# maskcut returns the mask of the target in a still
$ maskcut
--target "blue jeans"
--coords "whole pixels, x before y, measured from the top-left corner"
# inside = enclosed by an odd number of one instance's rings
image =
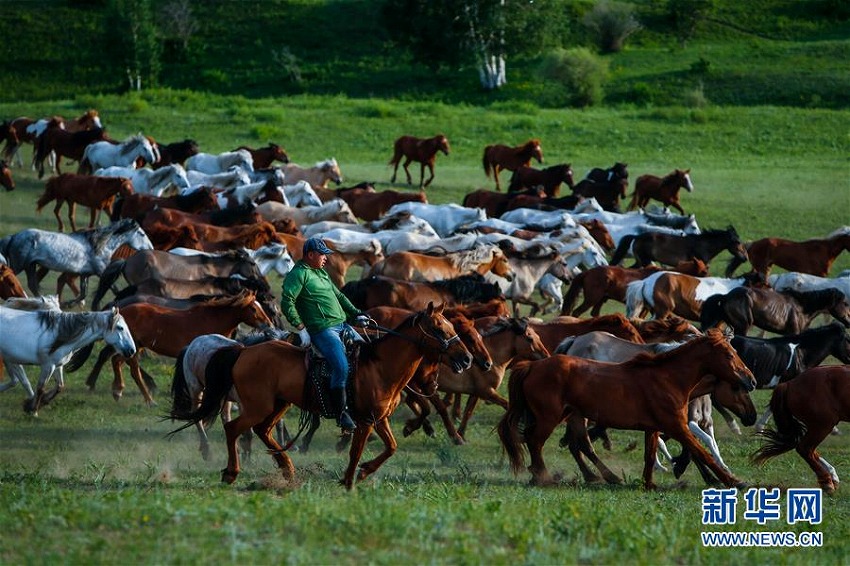
[[[326,329],[311,335],[312,343],[322,354],[327,360],[331,369],[331,376],[330,389],[345,388],[349,370],[349,366],[343,342],[340,335],[345,327],[344,323]]]

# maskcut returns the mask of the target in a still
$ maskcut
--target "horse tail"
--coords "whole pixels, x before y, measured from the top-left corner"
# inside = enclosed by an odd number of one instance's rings
[[[488,157],[488,152],[491,146],[485,147],[482,159],[482,162],[485,174],[487,178],[491,177],[492,166]]]
[[[45,185],[45,192],[38,198],[36,205],[36,212],[40,212],[45,205],[57,198],[56,193],[56,186],[59,182],[59,177],[51,177]]]
[[[203,421],[211,420],[219,413],[233,385],[232,370],[244,347],[239,345],[219,349],[210,357],[205,374],[205,384],[201,404],[197,409],[186,412],[180,412],[175,405],[169,415],[172,420],[188,421],[167,435],[171,436],[184,429]]]
[[[716,326],[725,320],[725,308],[726,296],[722,294],[716,294],[707,298],[702,305],[700,315],[701,331],[705,332],[708,329]]]
[[[794,449],[806,432],[806,427],[793,415],[788,406],[788,390],[787,383],[777,385],[770,399],[770,406],[776,425],[776,429],[766,429],[759,434],[766,439],[764,445],[751,455],[752,461],[756,464],[762,464],[769,459]]]
[[[94,346],[94,342],[92,342],[87,345],[77,350],[73,353],[71,358],[63,367],[64,370],[70,372],[74,372],[80,368],[90,356]]]
[[[43,163],[49,153],[47,145],[47,139],[46,132],[42,132],[42,134],[37,137],[37,141],[35,143],[36,148],[34,153],[33,162],[33,166],[38,168],[38,178],[41,179],[44,174],[44,167]]]
[[[728,278],[732,277],[736,269],[746,261],[746,260],[733,255],[728,264],[727,265],[725,276]]]
[[[497,426],[497,431],[505,452],[509,459],[512,472],[517,475],[524,466],[524,450],[521,443],[524,433],[519,429],[523,423],[526,428],[533,426],[533,418],[528,410],[523,389],[524,382],[530,372],[530,361],[520,361],[513,366],[509,382],[509,407]]]
[[[611,265],[618,265],[625,257],[630,247],[637,236],[633,234],[628,234],[621,239],[609,263]]]
[[[576,275],[572,281],[563,301],[563,305],[561,311],[561,315],[571,315],[576,300],[579,294],[583,289],[585,276],[586,272],[583,271]]]
[[[93,168],[91,162],[89,158],[89,150],[92,146],[90,143],[84,150],[82,159],[80,160],[77,173],[80,174],[93,174]]]
[[[400,161],[403,153],[401,147],[401,139],[397,139],[394,145],[394,153],[392,159],[388,162],[388,166],[389,165],[397,166]]]
[[[92,310],[99,310],[99,304],[105,295],[107,290],[114,284],[123,270],[127,260],[115,260],[108,265],[100,276],[98,286],[94,294],[92,301]]]
[[[184,360],[187,348],[182,348],[175,361],[171,392],[172,398],[172,406],[170,414],[173,416],[177,414],[184,415],[191,413],[193,405],[193,400],[186,381],[184,370]]]
[[[577,336],[568,336],[561,341],[556,348],[551,354],[567,354],[570,348],[576,340]]]
[[[626,317],[630,319],[641,316],[645,308],[643,292],[644,282],[642,279],[628,284],[626,290]]]

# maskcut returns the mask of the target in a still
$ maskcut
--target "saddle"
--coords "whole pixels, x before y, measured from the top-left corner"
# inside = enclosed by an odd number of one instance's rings
[[[336,418],[337,414],[333,413],[333,405],[330,398],[329,388],[331,375],[331,368],[326,359],[315,347],[311,347],[307,354],[307,376],[304,395],[306,406],[311,408],[311,412],[319,413],[323,418]],[[346,393],[349,400],[354,398],[354,384],[360,348],[365,341],[353,328],[347,325],[340,335],[345,347],[349,370],[346,381]]]

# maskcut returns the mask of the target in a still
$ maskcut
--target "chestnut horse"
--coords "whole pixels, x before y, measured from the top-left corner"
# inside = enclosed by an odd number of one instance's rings
[[[403,156],[404,160],[403,167],[406,174],[408,184],[412,184],[412,179],[408,167],[411,162],[415,161],[420,163],[420,181],[419,186],[420,190],[429,185],[434,177],[434,166],[438,150],[448,156],[450,152],[449,143],[445,135],[440,134],[430,138],[424,139],[406,135],[398,138],[394,143],[394,154],[388,165],[395,166],[390,183],[395,183],[398,166]],[[429,167],[430,177],[423,185],[425,166]]]
[[[540,170],[530,167],[518,167],[512,175],[508,189],[508,193],[520,191],[524,189],[533,189],[541,186],[548,197],[555,197],[559,196],[561,183],[565,183],[572,189],[575,185],[573,178],[573,172],[570,164],[559,164]]]
[[[571,429],[570,449],[586,477],[593,476],[581,460],[581,453],[587,454],[609,483],[622,482],[596,457],[587,435],[586,420],[591,417],[601,426],[645,431],[645,446],[643,478],[646,489],[655,489],[652,476],[660,432],[678,441],[703,463],[727,486],[740,486],[741,482],[717,463],[689,430],[686,416],[688,402],[699,385],[711,387],[719,380],[751,392],[756,385],[752,375],[721,332],[712,329],[707,336],[698,337],[671,351],[655,355],[644,353],[624,363],[597,362],[565,355],[556,355],[540,361],[520,362],[514,366],[509,383],[509,408],[497,427],[499,436],[515,474],[523,467],[524,456],[521,443],[527,446],[531,460],[532,482],[537,485],[553,484],[556,480],[549,474],[542,455],[543,446],[558,424],[569,418]]]
[[[496,190],[500,192],[499,171],[504,170],[514,171],[520,167],[529,167],[532,158],[536,159],[538,163],[543,163],[543,154],[539,139],[530,139],[526,143],[514,147],[498,144],[485,146],[482,161],[485,174],[489,179],[492,172],[496,185]]]
[[[789,271],[826,277],[834,261],[842,251],[850,251],[850,227],[844,226],[823,239],[812,239],[800,242],[777,238],[766,238],[750,242],[746,247],[753,270],[767,276],[772,266],[776,265]],[[731,260],[727,268],[728,277],[746,260],[736,257]]]
[[[256,149],[246,146],[241,146],[231,151],[245,150],[249,152],[253,159],[253,166],[255,170],[270,168],[275,160],[285,164],[290,162],[289,157],[285,151],[280,145],[271,142],[265,147]]]
[[[26,293],[11,267],[0,262],[0,299],[7,299],[13,297],[27,297]]]
[[[622,313],[614,313],[609,315],[604,315],[588,319],[582,319],[566,316],[556,317],[547,322],[533,321],[528,323],[537,333],[550,353],[555,350],[560,342],[567,337],[583,334],[592,331],[606,331],[620,338],[637,343],[645,343],[640,334],[631,322]]]
[[[411,252],[398,252],[390,254],[371,268],[369,275],[378,275],[411,282],[424,282],[448,279],[473,272],[483,275],[490,272],[509,281],[513,280],[514,275],[506,254],[496,245],[483,245],[467,250],[449,253],[443,256],[434,256]]]
[[[383,217],[392,206],[404,202],[413,202],[428,203],[424,192],[411,193],[392,190],[385,190],[378,192],[364,188],[351,188],[344,190],[337,190],[337,196],[346,202],[355,216],[365,221],[374,221]]]
[[[766,460],[795,449],[815,473],[820,486],[826,493],[832,493],[837,489],[839,481],[835,468],[819,454],[817,447],[832,431],[839,422],[850,420],[850,366],[826,366],[809,369],[794,379],[776,386],[771,396],[770,407],[776,421],[776,430],[766,429],[761,434],[765,440],[763,445],[751,456],[755,464],[763,464]]]
[[[402,390],[413,377],[423,359],[429,361],[446,356],[456,372],[468,368],[472,361],[470,353],[460,341],[451,323],[442,316],[441,309],[429,305],[427,309],[414,314],[382,338],[361,346],[359,359],[352,382],[353,394],[350,399],[350,409],[357,426],[354,432],[343,483],[347,489],[354,489],[355,479],[363,480],[376,471],[398,449],[388,419],[399,403]],[[272,341],[248,347],[235,346],[221,349],[213,355],[207,368],[203,399],[199,409],[189,412],[172,407],[171,418],[188,422],[180,428],[186,428],[218,414],[230,391],[234,386],[240,400],[240,415],[224,425],[228,455],[227,467],[222,471],[222,482],[233,483],[241,471],[236,444],[243,432],[253,429],[267,447],[286,480],[293,480],[295,471],[292,461],[271,434],[274,427],[292,405],[313,411],[318,410],[318,404],[305,398],[307,375],[303,350],[281,341]],[[377,457],[358,466],[368,438],[373,428],[384,443],[384,449]]]
[[[182,195],[175,195],[167,197],[158,197],[151,195],[135,193],[126,197],[117,200],[113,206],[111,217],[113,221],[123,218],[132,218],[138,222],[142,221],[147,213],[155,208],[180,210],[189,213],[197,213],[219,209],[217,199],[210,188],[201,188]]]
[[[15,183],[13,178],[11,172],[10,168],[5,160],[0,160],[0,184],[4,187],[7,192],[15,189]]]
[[[58,232],[64,232],[64,225],[59,212],[66,201],[68,205],[68,217],[72,231],[76,231],[75,212],[77,203],[90,208],[90,219],[88,227],[93,228],[99,221],[101,212],[106,211],[110,216],[116,196],[127,197],[133,194],[133,185],[129,179],[121,177],[99,177],[66,173],[51,178],[47,181],[44,192],[37,201],[36,211],[40,212],[45,205],[54,200],[56,201],[53,211],[58,223]]]
[[[627,210],[638,208],[643,209],[652,198],[663,203],[665,210],[672,205],[680,214],[686,215],[679,203],[679,191],[682,187],[691,193],[694,189],[689,175],[690,169],[684,170],[677,169],[663,177],[652,175],[643,175],[637,178],[635,184],[635,190]]]

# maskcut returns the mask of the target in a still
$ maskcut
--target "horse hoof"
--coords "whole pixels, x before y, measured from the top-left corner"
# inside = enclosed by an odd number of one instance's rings
[[[403,429],[403,436],[405,437],[409,437],[413,432],[413,431],[410,427],[406,426]]]
[[[224,468],[221,473],[222,475],[221,480],[223,483],[232,484],[235,482],[238,473],[233,473]]]
[[[112,393],[113,398],[116,402],[120,401],[120,400],[122,396],[122,392],[118,392],[114,391]]]

